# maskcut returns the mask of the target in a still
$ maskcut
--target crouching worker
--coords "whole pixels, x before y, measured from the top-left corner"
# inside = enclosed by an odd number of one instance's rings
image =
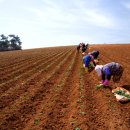
[[[118,83],[119,82],[124,70],[123,67],[118,63],[113,62],[103,65],[97,65],[95,68],[95,70],[100,78],[101,78],[102,82],[101,80],[101,85],[106,86],[108,85],[111,78],[112,77],[113,78],[113,82],[116,83]]]
[[[88,47],[88,42],[85,46],[85,43],[81,43],[82,45],[82,55],[85,55],[86,53],[86,51]]]
[[[82,52],[82,55],[85,55],[86,47],[85,43],[81,42],[77,47],[77,51],[79,49],[80,50],[81,48]]]
[[[93,71],[95,67],[98,62],[99,61],[94,59],[97,58],[99,54],[99,51],[95,51],[94,53],[89,53],[88,55],[84,56],[83,57],[83,66],[85,69],[86,73]]]
[[[88,54],[88,55],[92,55],[96,61],[96,59],[97,59],[99,55],[99,51],[94,51],[89,53]]]

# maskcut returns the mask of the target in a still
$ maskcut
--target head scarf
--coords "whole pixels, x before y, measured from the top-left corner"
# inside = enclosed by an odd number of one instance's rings
[[[96,65],[95,70],[97,72],[98,76],[101,76],[102,75],[102,71],[103,65]]]

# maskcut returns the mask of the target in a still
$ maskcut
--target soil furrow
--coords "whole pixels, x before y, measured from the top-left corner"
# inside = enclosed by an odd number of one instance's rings
[[[68,72],[70,69],[70,67],[73,61],[75,61],[72,59],[76,57],[76,55],[72,57],[71,57],[68,63],[67,62],[65,66],[67,67],[65,72],[64,69],[66,68],[61,69],[61,71],[52,78],[55,78],[51,81],[55,83],[54,84],[53,86],[47,93],[39,104],[39,105],[35,114],[35,115],[32,116],[30,121],[28,123],[24,129],[26,130],[30,128],[33,129],[42,129],[42,125],[44,122],[45,121],[47,112],[53,104],[57,98],[58,98],[57,93],[59,93],[60,90],[61,92],[62,86],[64,83],[66,79],[66,74],[68,74]],[[35,123],[38,119],[39,122],[38,125]]]
[[[18,75],[26,72],[30,70],[36,66],[40,65],[41,64],[46,61],[46,60],[51,58],[57,56],[58,53],[55,54],[53,55],[47,55],[49,56],[42,57],[38,59],[35,58],[35,60],[33,59],[30,63],[29,60],[26,66],[25,62],[22,68],[21,66],[18,70],[17,66],[15,70],[11,69],[13,70],[10,72],[7,71],[6,73],[5,71],[6,75],[3,75],[3,73],[1,78],[0,76],[0,83],[3,83],[8,81],[8,79],[9,81],[11,77],[15,77],[14,78],[18,76]],[[60,52],[59,54],[62,54],[64,52]]]
[[[40,62],[42,58],[43,59],[44,59],[50,56],[50,57],[55,55],[59,52],[55,53],[52,53],[48,55],[40,56],[36,57],[38,56],[36,56],[27,60],[23,62],[21,62],[18,64],[12,64],[15,65],[8,68],[4,69],[6,68],[3,68],[3,72],[1,69],[0,74],[2,77],[0,79],[1,80],[8,76],[12,77],[10,76],[12,72],[13,73],[15,74],[14,71],[16,71],[16,72],[23,68],[25,69],[25,65],[27,68],[28,65],[33,64],[34,64],[34,61]]]
[[[48,83],[53,75],[55,75],[56,72],[58,72],[61,66],[62,65],[67,61],[68,61],[67,59],[73,55],[69,55],[61,62],[60,63],[59,67],[56,68],[58,69],[54,69],[56,70],[52,72],[51,76],[49,76],[47,81],[45,83],[39,82],[41,83],[37,84],[37,89],[35,88],[32,92],[32,89],[30,93],[26,93],[24,98],[24,94],[22,99],[19,99],[19,101],[15,102],[15,105],[13,105],[11,112],[9,108],[7,108],[1,113],[7,113],[3,115],[1,115],[2,119],[5,118],[4,122],[2,124],[3,124],[2,127],[5,123],[6,122],[8,122],[12,120],[12,116],[13,117],[17,120],[14,121],[18,122],[19,127],[23,127],[23,124],[21,125],[22,122],[26,122],[28,119],[27,117],[33,113],[35,112],[37,102],[36,101],[40,98],[44,98],[39,95],[42,93],[44,93],[45,89],[47,92],[47,87]],[[17,118],[20,117],[17,115],[20,115],[26,118],[21,118],[24,120],[20,121],[22,120]],[[10,129],[11,128],[15,127],[10,123],[7,124],[10,125]],[[32,104],[28,103],[30,102],[35,102]]]
[[[27,60],[30,58],[32,58],[34,55],[34,57],[39,55],[40,56],[46,54],[48,54],[53,51],[55,52],[60,50],[58,49],[60,48],[51,47],[53,48],[46,48],[40,49],[36,50],[38,49],[26,50],[12,52],[11,50],[11,52],[7,52],[7,54],[5,51],[3,55],[0,55],[0,57],[2,60],[1,59],[1,64],[0,64],[2,68],[0,68],[1,69],[6,69],[10,67],[14,66],[14,64],[20,64],[22,61]],[[61,51],[70,49],[73,47],[69,47],[65,48],[63,47],[61,48],[60,49]],[[7,60],[6,58],[7,56]]]
[[[36,65],[35,68],[30,69],[32,70],[28,70],[24,73],[23,74],[19,74],[19,76],[15,77],[17,78],[11,79],[8,81],[4,83],[0,84],[0,93],[2,93],[6,91],[11,87],[11,90],[14,86],[15,88],[15,85],[19,84],[23,84],[23,81],[29,77],[31,77],[29,76],[37,72],[40,72],[41,68],[42,69],[50,63],[53,61],[51,60],[53,60],[60,56],[60,54],[59,54],[54,57],[52,57],[46,61],[41,64],[40,63],[37,67]]]
[[[82,57],[81,50],[78,54],[75,46],[70,46],[66,47],[57,47],[26,50],[9,52],[0,53],[0,67],[2,79],[6,78],[5,83],[0,84],[0,129],[3,130],[62,130],[120,130],[130,130],[130,102],[124,103],[117,102],[116,98],[112,92],[112,89],[116,87],[111,78],[109,85],[110,86],[99,89],[96,89],[96,85],[98,85],[100,80],[99,81],[95,71],[87,74],[84,69],[82,63]],[[100,50],[99,60],[99,64],[105,64],[113,61],[118,62],[123,65],[124,69],[125,69],[119,85],[123,85],[123,87],[130,91],[130,64],[129,66],[130,56],[130,44],[124,45],[118,45],[90,45],[89,52],[96,50]],[[27,68],[30,66],[31,68]],[[26,68],[29,69],[24,70]]]
[[[41,124],[42,129],[61,129],[72,129],[71,122],[72,115],[70,115],[71,111],[72,113],[74,112],[73,108],[77,106],[76,105],[75,99],[73,99],[71,98],[72,94],[76,99],[77,97],[76,92],[79,84],[79,76],[77,70],[79,69],[80,61],[78,54],[77,56],[72,63],[71,67],[66,80],[62,87],[55,96],[56,97],[57,97],[53,103],[48,109],[50,109],[49,112],[47,110],[46,114],[47,116],[45,120],[44,118],[42,125]]]
[[[11,102],[17,99],[22,93],[27,91],[28,87],[32,86],[36,81],[36,83],[45,77],[44,78],[45,81],[48,74],[49,76],[49,71],[51,74],[52,69],[53,71],[53,66],[57,65],[67,53],[63,53],[61,56],[55,57],[54,61],[52,61],[54,62],[50,61],[51,64],[46,67],[48,68],[44,67],[42,68],[44,69],[40,70],[40,73],[38,72],[31,76],[30,79],[29,81],[29,79],[25,79],[25,82],[22,82],[22,84],[20,84],[15,87],[10,89],[11,90],[6,92],[0,96],[0,107],[1,109],[11,104]],[[42,72],[44,75],[45,76],[41,76]],[[48,69],[50,70],[46,72],[47,69]]]

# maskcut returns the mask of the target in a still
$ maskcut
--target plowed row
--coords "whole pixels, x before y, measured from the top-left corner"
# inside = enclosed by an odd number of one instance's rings
[[[130,129],[130,103],[123,104],[116,102],[114,95],[110,91],[115,87],[112,81],[109,88],[105,88],[100,90],[96,90],[95,87],[99,82],[95,72],[88,74],[85,73],[82,67],[82,57],[81,53],[77,53],[76,46],[66,46],[64,47],[53,47],[49,48],[37,49],[0,53],[0,120],[0,129],[3,130],[71,130],[75,130],[79,128],[81,130],[126,130]],[[127,45],[91,45],[89,51],[98,50],[100,51],[100,64],[104,64],[113,61],[119,62],[125,67],[125,71],[121,80],[121,84],[130,91],[130,63],[130,44]]]

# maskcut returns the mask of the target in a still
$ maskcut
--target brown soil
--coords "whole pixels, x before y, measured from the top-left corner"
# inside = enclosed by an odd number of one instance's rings
[[[124,104],[117,102],[111,90],[115,88],[114,84],[111,80],[109,87],[97,90],[96,89],[96,85],[100,83],[94,70],[91,74],[86,74],[82,66],[82,57],[81,52],[77,53],[76,46],[66,46],[64,47],[56,47],[37,49],[33,49],[20,51],[6,52],[0,52],[0,58],[1,62],[0,63],[0,129],[3,130],[71,130],[130,130],[130,102]],[[103,64],[114,61],[119,63],[124,66],[125,70],[121,79],[120,84],[125,88],[130,91],[130,44],[112,44],[110,45],[91,45],[89,51],[98,50],[100,51],[99,60],[99,64]]]

